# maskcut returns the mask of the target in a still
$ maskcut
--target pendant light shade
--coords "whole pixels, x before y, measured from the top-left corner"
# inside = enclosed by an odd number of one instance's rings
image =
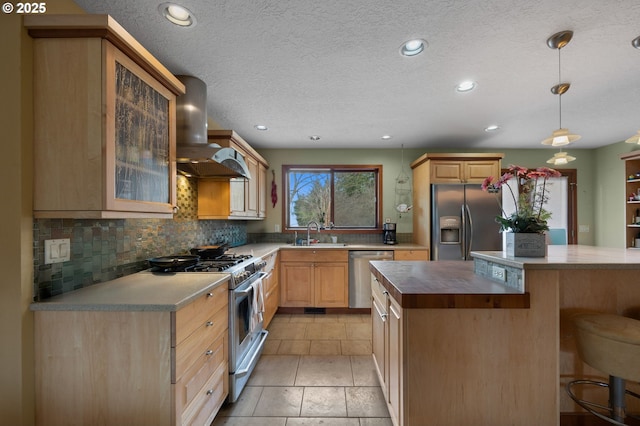
[[[567,145],[580,139],[581,135],[571,134],[568,129],[564,128],[560,128],[552,132],[552,136],[540,142],[544,145],[550,145],[555,147]]]
[[[567,154],[566,152],[561,151],[557,153],[550,159],[546,161],[549,164],[555,165],[555,166],[567,164],[567,163],[575,160],[576,158]]]
[[[550,145],[555,147],[567,145],[581,139],[579,135],[570,133],[568,129],[562,127],[562,105],[561,103],[562,95],[570,89],[570,83],[561,83],[561,49],[567,45],[571,40],[573,35],[573,31],[561,31],[551,36],[547,41],[548,48],[558,49],[558,84],[550,88],[553,94],[558,96],[559,104],[559,128],[551,133],[553,134],[541,142],[544,145]]]
[[[625,140],[626,143],[631,143],[640,144],[640,131],[639,129],[638,133],[631,137]]]

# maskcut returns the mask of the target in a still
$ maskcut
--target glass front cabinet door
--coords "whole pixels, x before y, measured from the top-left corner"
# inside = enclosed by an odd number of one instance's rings
[[[34,40],[34,217],[65,218],[172,218],[176,202],[176,176],[175,153],[176,125],[176,97],[184,92],[184,85],[107,15],[90,15],[62,16],[54,20],[44,15],[25,18],[25,25]]]

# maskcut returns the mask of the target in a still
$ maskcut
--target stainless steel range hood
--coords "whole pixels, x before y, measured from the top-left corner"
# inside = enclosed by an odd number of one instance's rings
[[[215,143],[209,143],[207,137],[206,84],[200,79],[189,76],[176,76],[180,81],[185,84],[186,94],[177,97],[176,108],[176,119],[177,125],[176,146],[177,168],[179,173],[189,176],[200,177],[242,177],[250,179],[251,176],[243,156],[237,151],[230,147],[223,147]]]

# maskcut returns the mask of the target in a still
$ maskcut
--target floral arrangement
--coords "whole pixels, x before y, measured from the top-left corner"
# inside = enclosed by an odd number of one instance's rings
[[[560,177],[561,173],[553,169],[542,167],[530,170],[520,166],[510,165],[508,169],[498,180],[494,182],[494,177],[490,176],[485,179],[482,184],[482,189],[491,193],[499,194],[499,190],[504,186],[509,190],[516,206],[516,212],[506,216],[498,197],[498,202],[502,210],[502,216],[497,216],[496,220],[501,226],[501,231],[508,231],[516,233],[542,233],[549,229],[547,223],[552,214],[544,209],[543,205],[549,200],[546,191],[547,180],[552,177]],[[513,178],[517,179],[517,196],[511,186],[505,184]]]

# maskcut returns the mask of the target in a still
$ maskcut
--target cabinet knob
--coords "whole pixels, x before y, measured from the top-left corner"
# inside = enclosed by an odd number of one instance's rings
[[[209,356],[213,354],[214,353],[213,350],[207,350],[205,353],[206,356]]]
[[[214,322],[212,321],[207,321],[206,324],[207,327],[213,326],[214,324]]]
[[[381,293],[384,295],[389,295],[389,292],[385,290]]]
[[[211,395],[215,392],[214,391],[213,389],[210,389],[206,391],[206,395],[210,396]]]
[[[207,293],[207,297],[213,297],[213,293],[209,292]]]

